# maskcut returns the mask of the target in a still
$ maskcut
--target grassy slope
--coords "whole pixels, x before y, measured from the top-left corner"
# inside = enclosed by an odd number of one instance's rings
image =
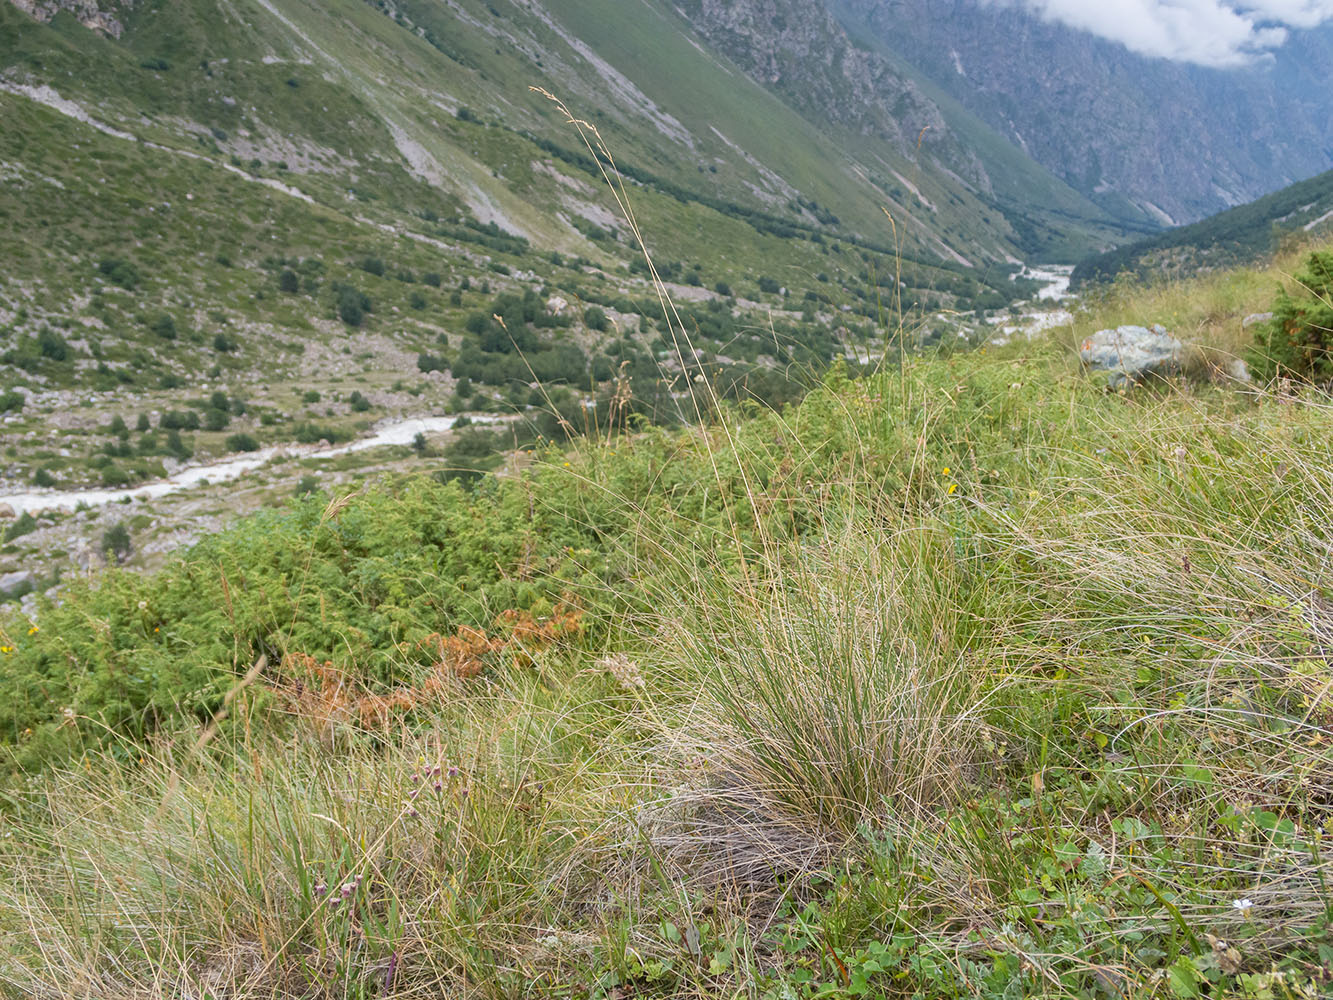
[[[586,252],[577,235],[557,219],[559,186],[518,192],[507,167],[522,171],[523,162],[496,163],[450,128],[451,110],[465,104],[516,129],[577,146],[548,104],[528,88],[539,84],[567,98],[576,113],[603,125],[620,158],[691,190],[792,218],[789,188],[830,208],[843,220],[840,229],[889,244],[893,233],[880,209],[889,199],[865,177],[888,166],[912,177],[939,210],[922,220],[967,256],[1002,256],[1017,249],[1009,225],[957,182],[928,164],[924,171],[895,149],[870,138],[829,134],[819,123],[809,123],[742,74],[692,45],[678,17],[651,4],[557,4],[550,8],[562,26],[631,80],[645,97],[687,126],[689,144],[664,134],[644,111],[531,10],[508,3],[464,3],[456,15],[431,5],[404,3],[406,26],[360,1],[325,4],[278,0],[269,6],[250,1],[238,7],[144,3],[128,14],[124,43],[98,39],[65,16],[51,28],[36,26],[14,10],[5,11],[8,64],[165,142],[195,144],[181,123],[194,122],[229,133],[221,147],[234,150],[236,130],[257,124],[351,158],[333,173],[399,198],[399,208],[416,209],[390,131],[415,142],[442,193],[481,214],[489,206],[544,245],[568,252]],[[911,227],[901,236],[910,252],[940,254],[936,241]],[[296,181],[316,193],[321,178],[304,173]],[[156,72],[139,64],[165,58],[171,69]],[[430,30],[436,48],[407,26]],[[1033,183],[1021,189],[1031,201]]]
[[[1201,383],[1108,394],[1078,371],[1071,343],[1125,317],[1224,333],[1265,302],[1279,269],[1114,293],[1049,341],[910,363],[864,382],[833,379],[796,410],[729,420],[707,432],[591,440],[472,495],[420,480],[243,524],[152,579],[115,574],[5,631],[6,740],[36,771],[12,787],[0,871],[0,975],[30,995],[111,997],[199,991],[250,996],[436,995],[953,996],[1315,996],[1327,989],[1330,679],[1326,516],[1333,494],[1330,409],[1325,396],[1277,397]],[[217,730],[205,723],[235,679],[255,662]]]

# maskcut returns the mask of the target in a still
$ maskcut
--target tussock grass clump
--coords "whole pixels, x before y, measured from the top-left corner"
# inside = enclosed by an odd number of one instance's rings
[[[898,530],[863,527],[831,544],[831,550],[796,554],[773,580],[706,595],[668,635],[679,638],[684,661],[703,678],[700,733],[711,766],[724,780],[789,810],[807,825],[849,840],[860,826],[880,820],[888,813],[911,816],[958,800],[978,778],[987,740],[984,713],[987,688],[954,644],[958,611],[932,580],[954,575],[948,541],[929,526]]]
[[[107,754],[89,756],[83,766],[53,771],[40,780],[41,804],[22,817],[25,839],[5,838],[0,856],[0,932],[7,943],[0,964],[0,982],[30,997],[294,997],[498,995],[517,988],[545,964],[587,957],[587,936],[567,933],[559,874],[582,833],[580,809],[560,804],[583,766],[598,756],[586,733],[605,711],[602,681],[585,676],[553,698],[517,674],[517,690],[473,690],[448,713],[403,730],[373,734],[344,729],[335,745],[301,729],[286,739],[207,747],[187,732],[124,765]]]

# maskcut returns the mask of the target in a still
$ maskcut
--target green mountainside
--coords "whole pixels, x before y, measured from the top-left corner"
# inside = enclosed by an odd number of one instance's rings
[[[994,308],[1030,291],[1009,261],[1017,249],[1009,224],[951,176],[928,174],[885,143],[872,150],[881,169],[916,178],[885,193],[828,136],[717,57],[700,50],[670,10],[624,4],[551,6],[255,2],[203,2],[115,6],[117,35],[101,35],[62,10],[46,24],[0,3],[0,225],[12,250],[0,282],[0,365],[9,395],[5,477],[11,488],[135,483],[245,445],[351,437],[382,418],[463,409],[518,414],[549,403],[528,387],[541,376],[591,402],[625,362],[648,409],[687,363],[670,341],[637,237],[641,234],[660,273],[697,312],[693,363],[771,396],[771,376],[798,357],[817,366],[885,337],[889,305],[921,321],[941,309]],[[527,336],[497,337],[490,317],[516,308]],[[601,131],[576,127],[535,85],[549,88]],[[921,208],[930,225],[895,225],[884,209],[908,217],[895,197]],[[119,427],[142,413],[152,432],[126,441]],[[526,343],[544,358],[533,373],[513,353]],[[220,391],[230,400],[225,415],[208,403]],[[688,412],[678,392],[666,411]],[[944,239],[968,247],[967,262]]]
[[[1127,272],[1140,279],[1155,275],[1188,273],[1255,261],[1275,251],[1285,240],[1305,240],[1333,229],[1333,170],[1191,225],[1179,227],[1087,259],[1074,268],[1072,287],[1111,280]]]
[[[565,100],[574,114],[604,128],[611,152],[636,183],[778,225],[829,231],[892,246],[893,231],[881,209],[914,212],[929,203],[930,222],[900,234],[904,249],[925,249],[931,258],[954,259],[937,241],[946,228],[980,264],[1015,250],[1007,223],[980,203],[968,184],[884,140],[853,151],[697,44],[671,8],[636,3],[464,4],[456,9],[433,3],[364,4],[346,0],[324,5],[285,0],[224,7],[206,0],[187,4],[140,3],[125,10],[120,40],[100,38],[63,14],[44,27],[6,8],[5,79],[50,86],[101,120],[140,137],[192,150],[215,143],[218,153],[286,165],[290,181],[311,195],[329,201],[333,184],[392,200],[381,209],[412,212],[413,185],[433,189],[446,204],[562,252],[588,248],[576,225],[578,200],[558,177],[588,151],[547,100],[529,88],[542,86]],[[492,127],[484,137],[453,118],[461,107]],[[895,172],[921,192],[914,197],[895,179],[888,192],[875,185]],[[553,173],[532,171],[531,162],[554,157],[562,165]]]
[[[863,361],[896,344],[933,343],[1035,291],[1018,273],[1022,259],[1073,259],[1125,237],[1127,230],[1020,158],[993,176],[969,146],[987,135],[975,121],[956,131],[907,79],[880,72],[880,102],[906,87],[900,126],[882,102],[876,128],[819,109],[849,106],[835,75],[821,105],[754,82],[744,51],[714,46],[697,22],[667,3],[207,0],[95,3],[0,4],[0,232],[10,249],[0,281],[0,494],[56,522],[10,541],[0,574],[32,572],[38,590],[60,572],[100,561],[99,538],[124,520],[158,543],[132,546],[132,561],[157,562],[178,543],[317,481],[330,485],[394,463],[427,463],[442,449],[459,475],[496,463],[496,451],[585,430],[630,393],[640,418],[669,424],[699,419],[698,377],[714,380],[723,396],[778,403],[793,399],[833,360]],[[222,485],[125,513],[103,505],[69,519],[45,498],[80,488],[130,491],[192,468],[251,455],[268,460],[243,491]],[[344,446],[404,420],[468,415],[500,426],[350,456],[312,456],[320,441]],[[682,343],[653,282],[653,267],[681,309]],[[851,45],[826,18],[829,44]]]

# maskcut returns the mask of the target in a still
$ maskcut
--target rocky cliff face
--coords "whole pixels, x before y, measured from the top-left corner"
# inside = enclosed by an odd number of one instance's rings
[[[122,5],[94,0],[10,0],[15,7],[42,22],[48,22],[63,10],[69,12],[84,26],[119,39],[124,27],[116,15],[116,8]],[[123,6],[132,6],[132,0],[124,0]]]
[[[840,24],[821,4],[807,0],[684,0],[676,5],[707,43],[814,121],[835,123],[856,133],[888,140],[906,155],[927,154],[979,191],[990,192],[990,181],[981,159],[959,141],[938,108],[909,76],[898,71],[882,56],[855,45]]]
[[[1166,221],[1189,222],[1326,170],[1333,162],[1333,95],[1326,83],[1333,66],[1333,29],[1299,33],[1271,60],[1243,70],[1214,70],[1137,56],[1123,47],[1037,18],[1012,5],[962,0],[831,0],[846,24],[886,47],[1075,188],[1113,209],[1127,201]]]

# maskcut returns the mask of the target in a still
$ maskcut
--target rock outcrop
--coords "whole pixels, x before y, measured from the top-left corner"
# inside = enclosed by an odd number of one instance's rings
[[[1129,325],[1100,331],[1087,338],[1080,347],[1080,357],[1093,371],[1109,372],[1109,385],[1116,386],[1142,381],[1149,376],[1166,376],[1179,371],[1185,355],[1185,345],[1159,324],[1149,328]]]
[[[981,159],[955,136],[940,110],[914,80],[895,69],[886,58],[854,43],[838,21],[824,6],[796,0],[682,0],[676,6],[706,41],[757,81],[783,97],[813,121],[830,121],[868,136],[887,139],[907,156],[929,155],[975,189],[990,194],[992,184]]]
[[[30,16],[45,23],[51,21],[59,12],[68,11],[84,26],[118,39],[123,31],[123,25],[116,15],[115,8],[122,6],[132,6],[132,0],[124,0],[120,3],[110,3],[105,0],[10,0],[13,5]]]

